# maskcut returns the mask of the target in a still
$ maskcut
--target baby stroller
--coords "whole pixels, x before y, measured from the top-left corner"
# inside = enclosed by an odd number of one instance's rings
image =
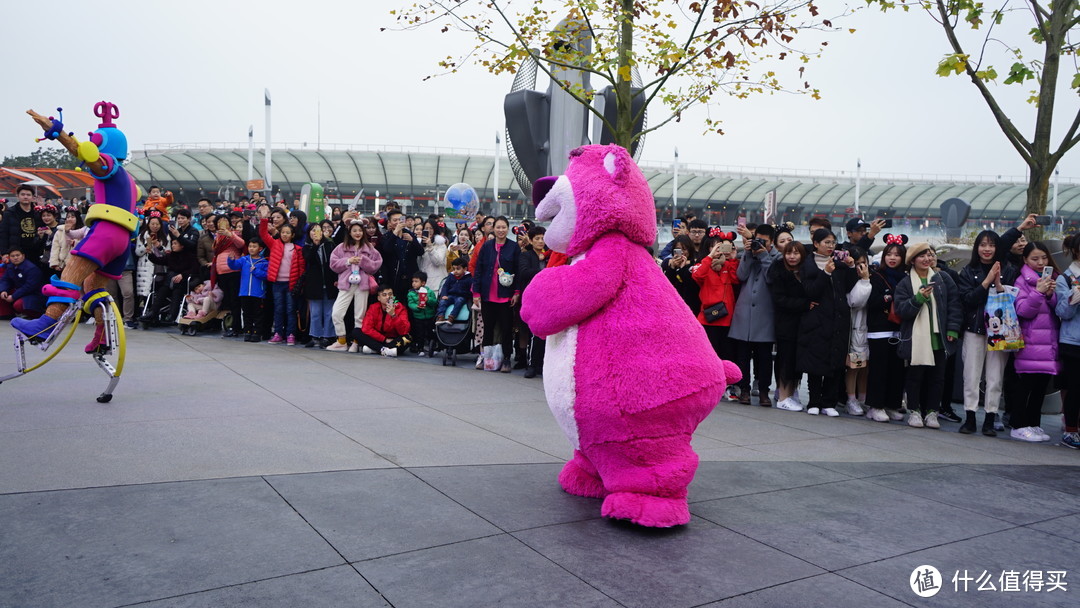
[[[456,359],[459,352],[469,352],[472,334],[471,312],[470,305],[463,305],[455,318],[448,323],[440,323],[435,326],[435,337],[443,347],[442,366],[457,366]]]

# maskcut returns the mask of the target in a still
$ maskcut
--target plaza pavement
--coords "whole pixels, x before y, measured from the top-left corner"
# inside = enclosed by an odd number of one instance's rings
[[[1080,588],[1080,453],[1056,445],[1058,424],[1046,417],[1054,442],[1040,445],[957,434],[954,423],[936,431],[846,417],[837,420],[723,402],[701,426],[693,442],[702,462],[690,492],[692,523],[673,530],[650,530],[599,518],[600,501],[565,495],[554,480],[571,449],[546,407],[540,379],[441,366],[425,359],[388,359],[163,332],[129,332],[129,364],[112,403],[95,403],[105,379],[78,347],[91,329],[82,327],[71,348],[39,372],[0,385],[0,607],[435,606],[593,606],[678,607],[1077,606]],[[952,576],[966,570],[973,579],[985,572],[1000,589],[1002,573],[1066,571],[1066,590],[1009,592],[954,588]],[[940,593],[923,600],[907,580],[921,564],[941,571]]]

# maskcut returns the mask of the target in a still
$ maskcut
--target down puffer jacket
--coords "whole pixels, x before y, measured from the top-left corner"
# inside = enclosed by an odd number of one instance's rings
[[[1025,346],[1015,354],[1015,366],[1017,373],[1032,373],[1057,374],[1059,370],[1057,358],[1059,331],[1059,321],[1054,311],[1057,301],[1057,295],[1053,292],[1049,298],[1036,290],[1036,284],[1041,276],[1025,264],[1021,269],[1020,275],[1015,284],[1019,290],[1015,304],[1024,340]]]

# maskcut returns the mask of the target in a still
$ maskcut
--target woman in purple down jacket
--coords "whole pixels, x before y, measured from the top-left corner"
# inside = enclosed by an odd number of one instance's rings
[[[1054,312],[1057,298],[1055,291],[1056,272],[1047,247],[1042,242],[1031,242],[1025,248],[1023,254],[1024,264],[1016,283],[1019,290],[1015,304],[1025,345],[1015,356],[1015,368],[1019,376],[1022,390],[1017,392],[1018,397],[1022,396],[1013,407],[1011,438],[1030,442],[1047,441],[1051,438],[1041,429],[1041,408],[1048,384],[1059,371],[1057,358],[1059,329],[1059,321]],[[1043,278],[1044,268],[1050,268],[1051,276]]]

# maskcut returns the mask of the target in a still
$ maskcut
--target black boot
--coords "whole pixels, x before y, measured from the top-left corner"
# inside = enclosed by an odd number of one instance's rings
[[[965,411],[966,417],[962,425],[959,427],[958,432],[962,434],[971,434],[975,432],[976,428],[976,412],[972,411]]]
[[[982,432],[985,436],[996,437],[997,433],[994,428],[994,424],[997,414],[995,413],[986,413],[985,416],[982,427]]]
[[[534,378],[536,375],[536,369],[532,366],[526,366],[524,376],[526,378]]]

